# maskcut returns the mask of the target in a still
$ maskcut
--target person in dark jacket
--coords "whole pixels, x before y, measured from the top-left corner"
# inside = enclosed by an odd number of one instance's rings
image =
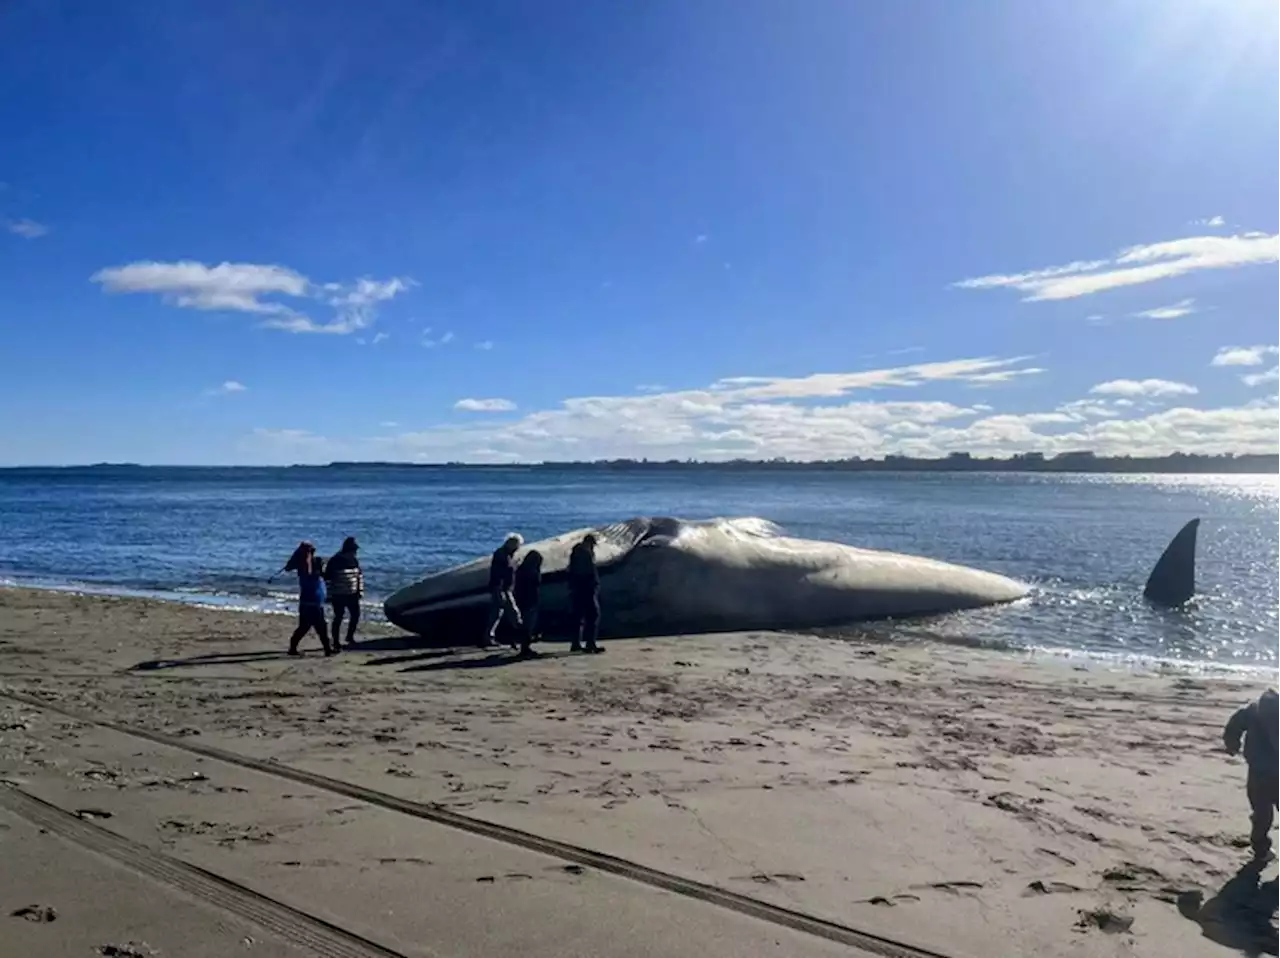
[[[543,558],[539,551],[532,550],[524,556],[515,573],[513,596],[515,604],[519,610],[522,622],[520,633],[521,641],[519,655],[525,658],[536,657],[538,653],[533,650],[532,643],[538,625]]]
[[[357,557],[358,545],[355,537],[347,537],[343,542],[341,550],[328,560],[325,576],[330,602],[334,613],[332,629],[332,644],[335,652],[341,649],[339,637],[344,615],[348,617],[346,643],[349,648],[353,644],[361,609],[360,605],[364,589],[363,574]]]
[[[1278,801],[1278,766],[1280,762],[1280,750],[1277,745],[1277,724],[1280,719],[1280,698],[1275,690],[1268,689],[1257,701],[1236,711],[1224,728],[1224,746],[1229,755],[1240,753],[1243,738],[1243,753],[1247,766],[1246,792],[1251,808],[1251,844],[1256,860],[1265,860],[1270,857],[1272,846],[1270,834]]]
[[[323,563],[312,544],[304,542],[298,548],[287,564],[285,569],[297,572],[299,581],[298,624],[290,639],[288,652],[290,656],[298,655],[298,645],[307,632],[314,629],[319,637],[326,656],[332,655],[324,609],[326,593],[323,571]]]
[[[595,560],[594,551],[598,540],[594,534],[589,533],[571,550],[568,569],[568,581],[573,629],[571,651],[578,652],[598,653],[603,651],[597,644],[598,619],[600,614],[599,599],[599,575]]]
[[[483,647],[491,647],[496,644],[496,636],[503,622],[509,619],[517,629],[521,624],[520,612],[513,595],[516,568],[515,555],[523,543],[523,538],[517,533],[511,533],[492,555],[489,573],[490,609],[489,624]]]

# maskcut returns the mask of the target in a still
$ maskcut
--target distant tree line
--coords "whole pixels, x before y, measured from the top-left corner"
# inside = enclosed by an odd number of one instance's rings
[[[1280,472],[1280,456],[1275,454],[1259,455],[1209,455],[1178,453],[1160,457],[1100,456],[1086,449],[1049,456],[1034,451],[1007,457],[979,457],[960,451],[938,459],[891,455],[878,459],[851,458],[819,461],[802,461],[777,458],[766,460],[737,459],[724,461],[684,460],[619,459],[582,461],[551,461],[521,464],[479,464],[459,462],[428,464],[385,462],[333,462],[329,468],[433,468],[637,471],[653,470],[778,471],[789,470],[851,472],[960,472],[1071,473],[1263,474]]]
[[[333,462],[326,466],[298,465],[283,467],[179,467],[147,466],[131,463],[106,463],[61,467],[0,467],[0,474],[116,473],[158,471],[194,472],[209,468],[268,470],[272,468],[348,470],[361,469],[428,469],[588,471],[679,471],[683,470],[734,471],[931,472],[1071,473],[1276,474],[1280,471],[1280,455],[1233,454],[1209,455],[1178,453],[1160,457],[1102,456],[1086,450],[1047,456],[1036,451],[1007,457],[979,457],[960,451],[938,459],[891,455],[877,459],[854,457],[836,460],[813,461],[778,458],[763,460],[629,459],[492,464],[459,462],[425,463],[367,461]]]

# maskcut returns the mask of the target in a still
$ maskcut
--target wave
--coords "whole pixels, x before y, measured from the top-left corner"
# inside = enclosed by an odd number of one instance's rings
[[[212,609],[282,615],[294,615],[298,612],[295,593],[262,586],[255,592],[193,587],[152,587],[145,585],[131,585],[9,575],[0,578],[0,588],[21,588],[115,598],[133,598],[176,603]],[[385,621],[381,597],[367,596],[361,602],[362,618],[371,621]]]

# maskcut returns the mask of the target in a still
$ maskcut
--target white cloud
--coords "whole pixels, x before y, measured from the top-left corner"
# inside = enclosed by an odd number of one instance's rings
[[[376,332],[371,341],[374,346],[390,339],[390,334],[383,332]]]
[[[421,345],[425,348],[434,348],[437,346],[448,345],[456,339],[455,334],[451,331],[447,331],[437,338],[433,337],[432,330],[429,326],[423,330],[422,334]]]
[[[997,274],[958,281],[955,286],[967,289],[1013,288],[1025,294],[1024,301],[1065,300],[1127,286],[1152,282],[1203,270],[1220,269],[1275,262],[1280,258],[1280,236],[1251,232],[1234,236],[1199,236],[1130,247],[1109,259],[1082,261],[1015,274]]]
[[[30,219],[22,218],[22,219],[5,221],[5,228],[12,234],[28,239],[34,239],[42,237],[51,232],[51,228],[46,225]]]
[[[1215,216],[1191,221],[1190,225],[1217,228],[1225,226],[1226,222],[1224,217],[1220,215],[1213,215]]]
[[[232,380],[228,380],[217,386],[205,391],[205,395],[228,395],[242,393],[248,391],[248,387],[238,381]]]
[[[1194,386],[1183,383],[1158,379],[1133,380],[1121,379],[1098,384],[1090,389],[1090,394],[1129,397],[1161,397],[1198,394],[1198,389]]]
[[[290,332],[346,335],[368,327],[375,321],[377,306],[412,288],[414,281],[398,278],[383,281],[362,278],[351,284],[329,283],[318,285],[294,270],[282,266],[224,262],[214,267],[191,261],[172,263],[146,261],[100,270],[90,278],[110,293],[150,293],[160,295],[165,302],[179,307],[210,311],[232,311],[267,316],[263,326]],[[332,319],[322,322],[315,321],[288,304],[267,297],[273,296],[320,301],[335,311]]]
[[[966,381],[969,386],[976,388],[1002,384],[1009,382],[1018,377],[1032,375],[1038,375],[1047,371],[1042,368],[1034,367],[1017,369],[1010,369],[984,373],[979,373],[968,377]]]
[[[485,340],[476,343],[474,348],[486,351],[493,349],[495,344],[490,340]]]
[[[1238,346],[1221,347],[1211,362],[1211,366],[1255,366],[1263,364],[1267,356],[1276,355],[1278,351],[1277,345],[1256,345],[1244,347]]]
[[[455,403],[454,408],[457,410],[473,412],[503,412],[514,411],[517,407],[515,403],[509,400],[501,398],[478,399],[472,398],[464,398]]]
[[[103,269],[91,277],[91,281],[99,283],[110,293],[155,293],[177,306],[206,310],[228,310],[262,314],[293,313],[285,304],[263,301],[261,297],[272,294],[299,297],[305,296],[308,289],[308,279],[285,267],[227,263],[211,267],[195,262],[162,263],[156,262],[138,262],[126,266]]]
[[[1254,387],[1268,383],[1276,382],[1280,376],[1280,367],[1273,367],[1264,373],[1248,374],[1241,377],[1243,383],[1247,386]]]
[[[1187,298],[1175,303],[1138,312],[1133,314],[1137,317],[1164,320],[1179,318],[1190,314],[1196,311],[1193,298]]]
[[[698,245],[704,244],[708,242],[709,238],[706,234],[698,234],[695,238],[694,242]]]
[[[291,428],[264,428],[260,427],[253,430],[253,436],[258,439],[269,441],[274,444],[280,444],[294,446],[307,446],[326,445],[330,443],[328,439],[303,429]]]

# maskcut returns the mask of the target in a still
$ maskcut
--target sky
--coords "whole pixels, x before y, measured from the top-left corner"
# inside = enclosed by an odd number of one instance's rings
[[[217,3],[9,1],[0,9],[0,325],[7,415],[0,417],[0,464],[272,464],[361,460],[506,462],[604,458],[797,459],[1093,450],[1106,455],[1277,451],[1280,15],[1273,0],[1011,0],[850,3],[845,0],[657,0],[642,4],[586,4],[555,0],[227,0]]]

